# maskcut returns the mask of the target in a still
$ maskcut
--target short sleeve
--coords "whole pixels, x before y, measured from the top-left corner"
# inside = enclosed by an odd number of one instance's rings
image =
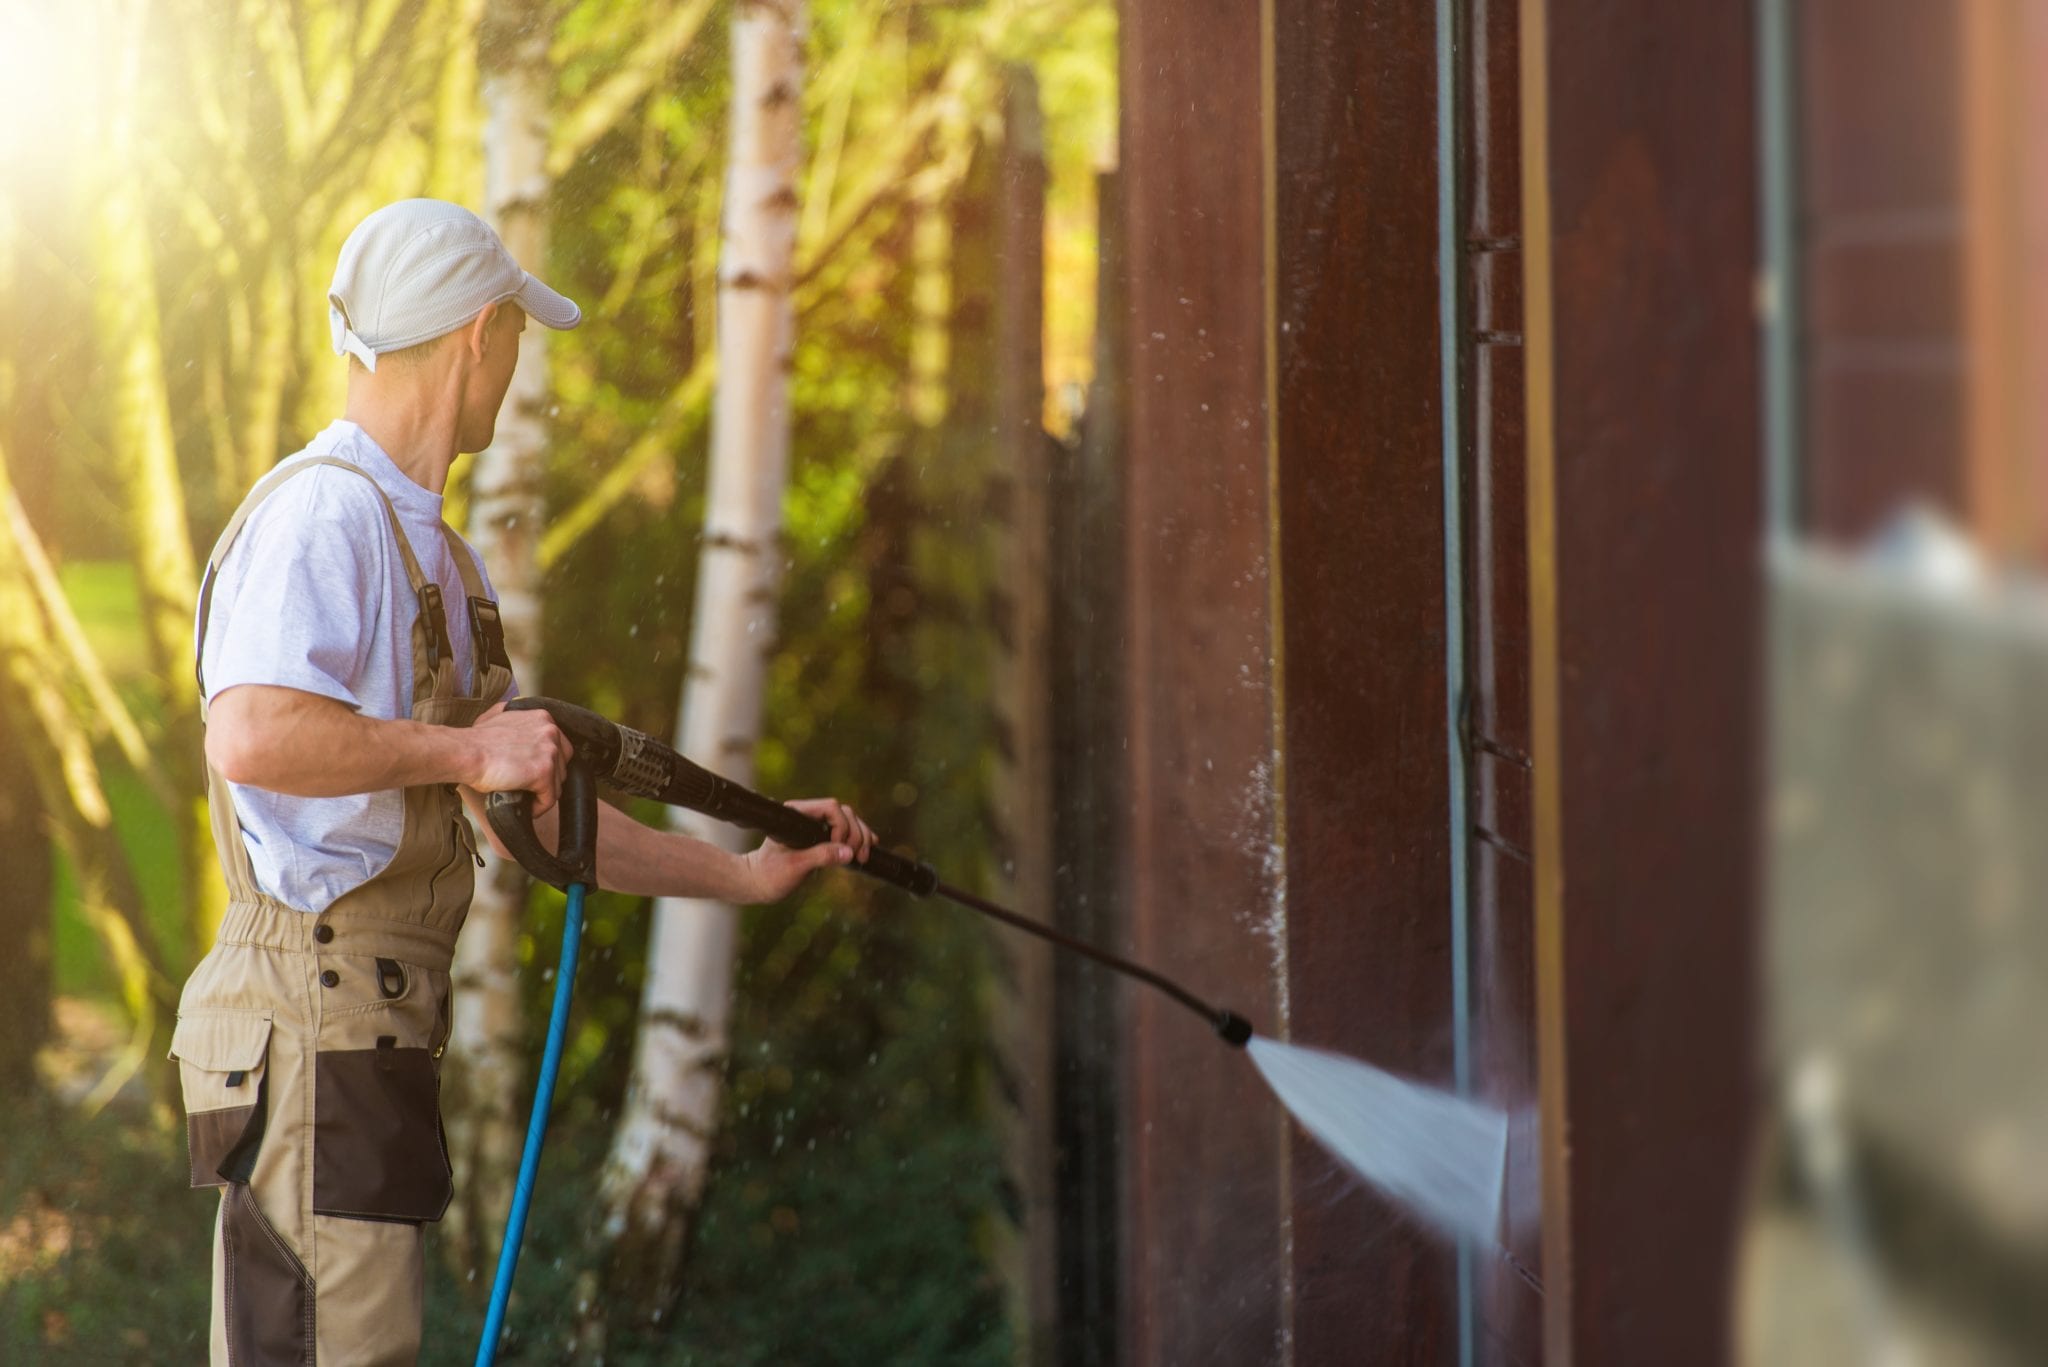
[[[241,683],[283,686],[335,699],[360,710],[364,703],[357,690],[370,654],[390,559],[390,536],[382,500],[367,480],[341,472],[318,468],[288,480],[255,509],[222,565],[203,644],[202,669],[208,700]]]

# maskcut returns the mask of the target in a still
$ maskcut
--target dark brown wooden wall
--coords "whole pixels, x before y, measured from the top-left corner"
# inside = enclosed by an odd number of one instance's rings
[[[1123,494],[1129,348],[1121,181],[1114,172],[1098,176],[1099,260],[1095,368],[1079,440],[1057,453],[1052,494],[1054,746],[1055,904],[1059,927],[1093,944],[1117,944],[1126,934],[1124,745]],[[1056,1183],[1061,1208],[1057,1251],[1058,1329],[1056,1360],[1064,1367],[1113,1367],[1122,1360],[1117,1293],[1120,1276],[1118,1067],[1126,981],[1075,954],[1055,959]]]
[[[1272,1030],[1278,1025],[1269,921],[1276,909],[1271,859],[1272,721],[1259,11],[1236,0],[1133,0],[1123,9],[1122,94],[1130,323],[1127,672],[1131,952]],[[1284,1122],[1245,1058],[1227,1051],[1189,1013],[1149,992],[1130,993],[1124,1076],[1124,1358],[1135,1364],[1277,1363],[1283,1328]]]
[[[1754,288],[1757,233],[1751,12],[1743,5],[1617,5],[1601,0],[1524,0],[1548,41],[1525,46],[1524,76],[1540,76],[1523,163],[1531,280],[1530,350],[1531,546],[1539,952],[1546,1172],[1544,1211],[1547,1358],[1579,1367],[1715,1364],[1731,1361],[1731,1267],[1753,1111],[1755,922],[1759,873],[1762,503]]]
[[[1442,415],[1438,319],[1435,7],[1410,0],[1306,0],[1275,6],[1274,88],[1277,509],[1282,608],[1288,987],[1292,1038],[1442,1085],[1452,1083],[1450,866]],[[1293,1150],[1293,1337],[1297,1363],[1443,1363],[1457,1360],[1454,1250],[1339,1169],[1305,1137]]]
[[[1477,1309],[1481,1362],[1711,1363],[1727,1358],[1729,1251],[1750,1114],[1761,484],[1752,303],[1756,243],[1750,29],[1744,7],[1618,7],[1590,0],[1462,0],[1459,364],[1468,705],[1456,719],[1446,705],[1442,399],[1438,327],[1435,12],[1400,0],[1275,0],[1263,35],[1257,8],[1206,0],[1130,0],[1123,12],[1124,161],[1129,297],[1125,643],[1130,949],[1256,1018],[1294,1037],[1441,1083],[1452,1079],[1449,736],[1467,728],[1476,1064],[1481,1090],[1517,1113],[1503,1256],[1480,1256]],[[1458,1353],[1454,1256],[1290,1133],[1253,1078],[1175,1007],[1129,995],[1123,1071],[1121,1356],[1132,1363],[1442,1363]],[[1542,1132],[1529,1122],[1535,1042],[1547,1049]],[[1545,284],[1540,342],[1524,319],[1528,273]],[[1533,10],[1552,24],[1549,42],[1524,48],[1517,24]]]

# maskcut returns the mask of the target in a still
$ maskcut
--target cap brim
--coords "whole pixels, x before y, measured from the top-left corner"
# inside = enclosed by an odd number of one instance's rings
[[[513,297],[528,316],[552,329],[566,330],[576,328],[583,319],[577,304],[526,272],[523,284]]]

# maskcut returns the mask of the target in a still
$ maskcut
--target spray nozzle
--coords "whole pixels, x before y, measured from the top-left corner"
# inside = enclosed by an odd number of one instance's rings
[[[1244,1048],[1252,1037],[1253,1031],[1250,1022],[1229,1008],[1218,1008],[1214,1018],[1214,1025],[1217,1035],[1235,1048]]]

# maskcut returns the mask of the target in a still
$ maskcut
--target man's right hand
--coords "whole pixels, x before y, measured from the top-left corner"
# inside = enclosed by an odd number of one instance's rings
[[[538,708],[508,711],[502,702],[485,712],[468,730],[476,750],[473,773],[464,781],[477,792],[524,791],[534,794],[533,814],[537,817],[554,807],[574,748],[546,711]]]
[[[522,790],[535,793],[537,814],[554,806],[573,748],[545,711],[492,708],[469,728],[367,717],[338,700],[283,686],[247,684],[225,688],[211,702],[205,741],[207,760],[231,782],[301,797],[331,797],[432,784],[458,783],[477,791]]]

